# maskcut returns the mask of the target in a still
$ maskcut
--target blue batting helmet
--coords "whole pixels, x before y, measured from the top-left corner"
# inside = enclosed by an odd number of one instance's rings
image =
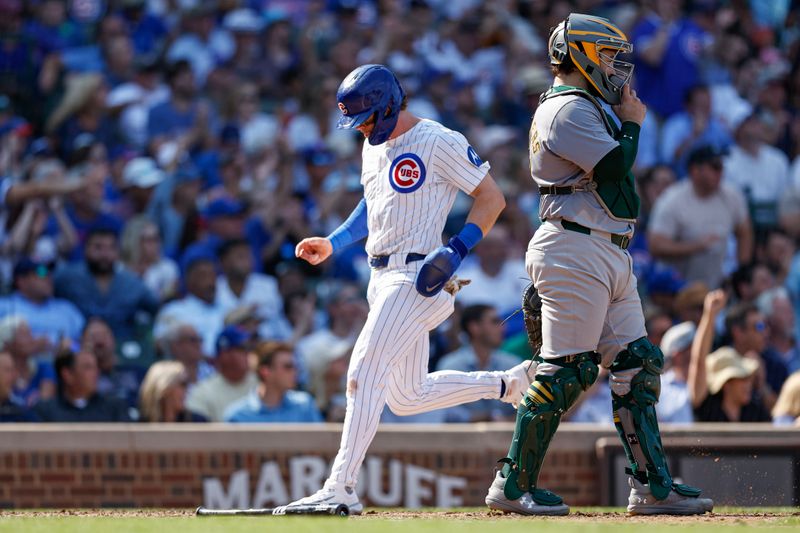
[[[388,139],[396,125],[405,93],[395,75],[386,66],[375,64],[368,64],[355,69],[343,80],[337,91],[337,102],[342,115],[338,121],[337,126],[342,129],[354,129],[375,115],[375,125],[368,138],[370,145],[380,145]]]

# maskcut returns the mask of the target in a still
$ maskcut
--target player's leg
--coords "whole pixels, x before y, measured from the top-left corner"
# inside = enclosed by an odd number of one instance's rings
[[[316,493],[291,504],[309,504],[331,502],[347,504],[353,514],[360,513],[362,508],[355,493],[358,471],[363,461],[367,450],[374,437],[386,399],[387,381],[391,370],[401,355],[408,352],[423,334],[427,334],[426,323],[444,313],[452,311],[451,303],[437,298],[422,298],[410,282],[386,284],[376,290],[367,319],[353,349],[347,375],[346,410],[340,447],[332,466],[331,473],[323,488]]]
[[[517,366],[523,371],[520,377],[517,370],[464,372],[447,370],[428,373],[429,339],[426,331],[418,340],[410,352],[400,357],[392,370],[388,383],[387,404],[394,414],[407,416],[485,399],[501,399],[501,393],[507,400],[513,397],[522,399],[522,390],[528,386],[530,379],[524,369],[531,367],[530,376],[535,372],[535,366],[530,360]]]
[[[582,236],[540,230],[534,238],[526,258],[531,276],[539,291],[542,303],[542,338],[541,359],[535,378],[518,410],[514,436],[502,470],[498,473],[486,498],[487,505],[491,508],[524,514],[567,514],[569,509],[559,496],[538,487],[538,477],[550,442],[558,427],[561,417],[577,400],[582,392],[594,383],[599,371],[599,355],[594,351],[603,329],[603,312],[609,304],[609,289],[596,271],[597,265],[590,255],[591,247],[587,250],[587,241]]]
[[[635,281],[631,283],[609,308],[606,325],[599,349],[605,354],[612,354],[610,382],[615,425],[630,464],[626,470],[631,488],[628,511],[637,514],[700,514],[713,509],[713,500],[699,497],[701,490],[673,482],[663,448],[655,408],[660,392],[660,375],[663,370],[664,359],[660,349],[647,340],[640,301],[635,289]],[[618,344],[630,340],[625,345]]]

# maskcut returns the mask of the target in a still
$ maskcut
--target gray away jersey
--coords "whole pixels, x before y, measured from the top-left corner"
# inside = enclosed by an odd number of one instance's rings
[[[459,190],[469,194],[478,186],[490,169],[489,163],[481,160],[462,134],[446,128],[435,121],[423,119],[405,133],[378,146],[372,146],[365,140],[362,152],[362,169],[361,180],[367,205],[369,235],[366,244],[366,251],[370,256],[388,255],[398,253],[427,253],[442,245],[442,233],[447,217]]]
[[[598,109],[585,98],[578,95],[563,95],[548,98],[536,110],[531,126],[529,137],[529,152],[532,177],[538,186],[564,186],[587,182],[592,178],[595,165],[619,143],[608,133]],[[584,191],[566,195],[542,195],[539,215],[541,219],[566,219],[583,225],[589,228],[620,234],[630,233],[634,229],[630,223],[612,220],[591,191]]]

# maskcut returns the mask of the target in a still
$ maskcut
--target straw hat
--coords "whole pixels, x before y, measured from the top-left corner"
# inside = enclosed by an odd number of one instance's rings
[[[719,392],[728,380],[736,378],[745,378],[753,375],[759,367],[759,363],[752,359],[742,357],[735,349],[726,346],[719,349],[708,355],[706,362],[707,380],[710,393],[715,394]]]

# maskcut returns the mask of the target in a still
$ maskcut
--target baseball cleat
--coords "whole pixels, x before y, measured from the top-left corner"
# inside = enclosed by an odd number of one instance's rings
[[[360,515],[363,510],[363,506],[360,502],[354,488],[349,487],[325,484],[322,489],[311,495],[300,499],[285,506],[277,507],[275,514],[286,514],[286,509],[300,506],[304,507],[316,505],[335,506],[342,505],[346,505],[349,511],[349,515]]]
[[[498,471],[485,499],[486,505],[491,509],[511,513],[526,515],[555,516],[563,516],[569,514],[569,507],[556,497],[559,503],[552,505],[544,505],[535,501],[533,496],[529,492],[524,493],[521,497],[515,500],[510,500],[505,494],[504,490],[507,479],[502,476],[500,471]]]
[[[643,515],[665,514],[670,515],[691,515],[702,514],[713,511],[713,500],[696,496],[685,496],[678,493],[674,488],[664,500],[656,500],[652,495],[649,487],[641,483],[634,478],[630,476],[628,482],[631,489],[627,510],[630,514]]]
[[[522,400],[527,390],[534,378],[537,366],[536,362],[530,360],[526,360],[502,373],[501,379],[505,382],[505,394],[499,399],[503,402],[510,403],[516,407]]]

